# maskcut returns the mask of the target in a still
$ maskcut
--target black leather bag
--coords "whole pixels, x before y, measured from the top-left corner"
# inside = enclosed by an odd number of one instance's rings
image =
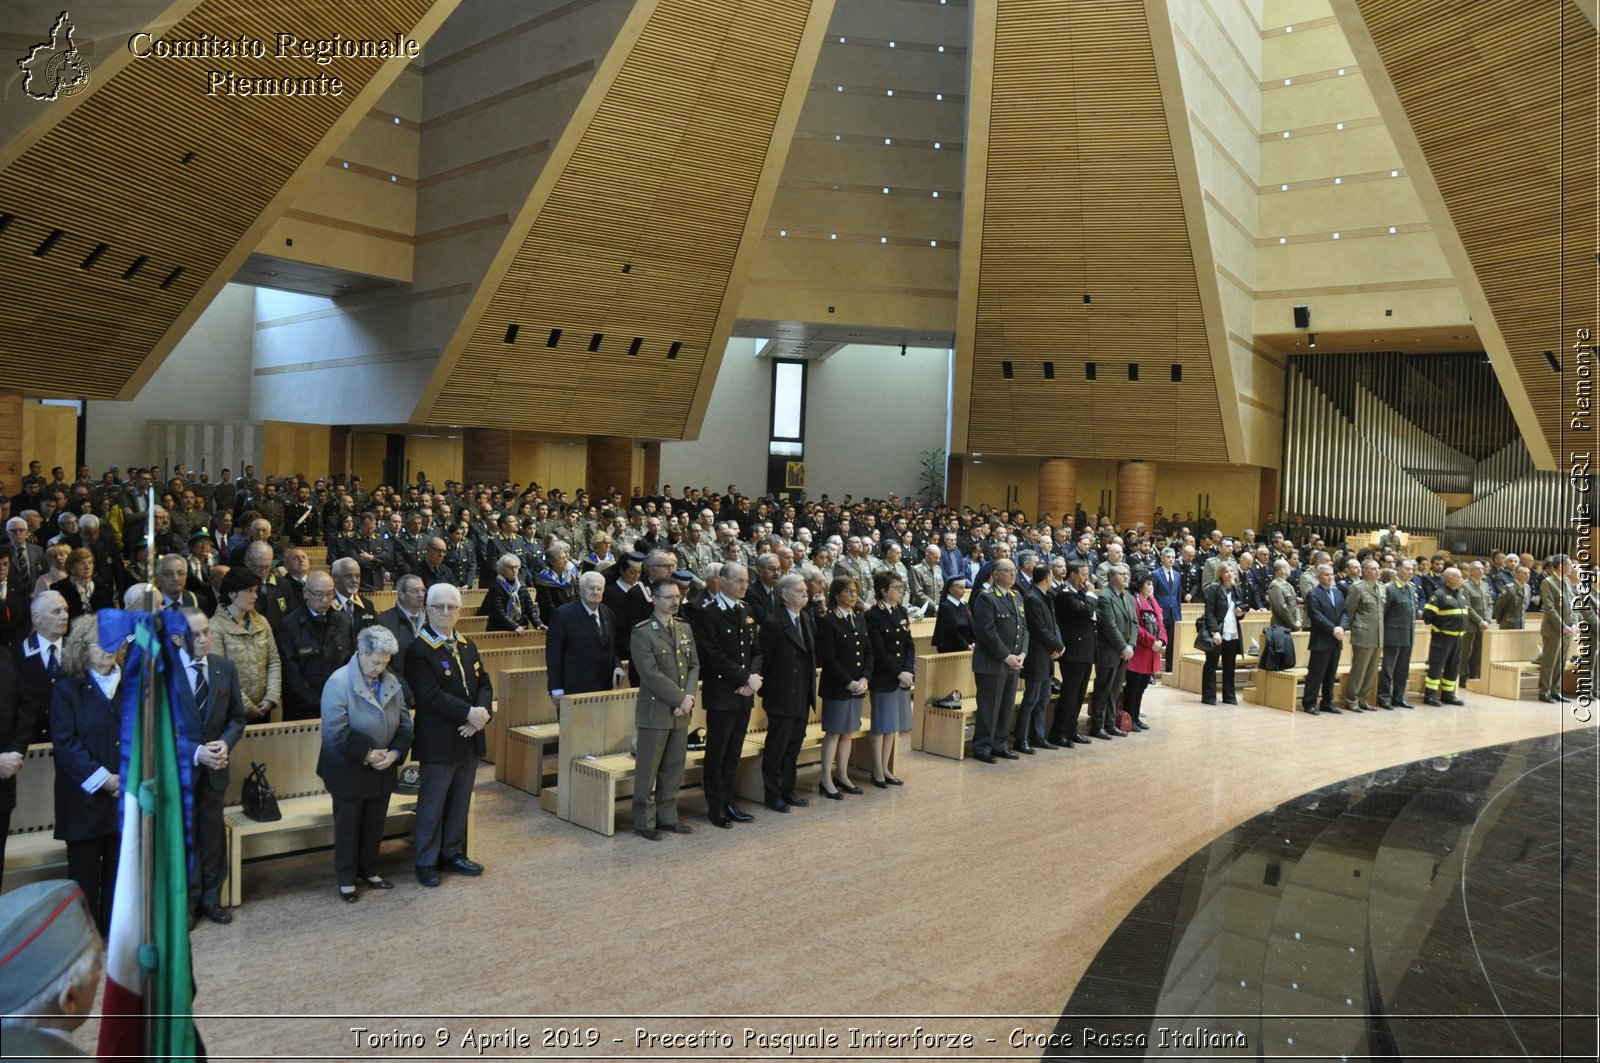
[[[267,778],[265,765],[252,761],[252,773],[243,781],[242,794],[242,808],[245,815],[259,822],[271,822],[281,820],[282,816],[276,793]]]

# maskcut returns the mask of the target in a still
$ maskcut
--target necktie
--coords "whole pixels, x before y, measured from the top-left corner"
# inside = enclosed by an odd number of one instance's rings
[[[196,660],[191,666],[194,672],[194,697],[202,722],[206,717],[209,705],[209,686],[206,674],[204,663]]]
[[[602,640],[604,635],[604,627],[602,618],[598,610],[592,613],[597,631],[597,634]]]
[[[25,544],[19,552],[20,575],[23,581],[25,587],[30,576],[30,568],[28,560],[28,552]]]
[[[53,643],[48,646],[47,662],[46,664],[47,672],[52,680],[56,679],[59,675],[60,669],[57,653],[57,648]]]

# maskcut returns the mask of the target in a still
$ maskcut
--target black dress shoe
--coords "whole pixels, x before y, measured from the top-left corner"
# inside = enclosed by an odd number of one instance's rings
[[[824,797],[833,800],[843,800],[843,794],[836,790],[829,790],[823,785],[819,783],[819,793]]]
[[[783,794],[783,801],[791,806],[798,807],[805,807],[809,805],[809,801],[801,797],[795,793]]]
[[[439,886],[440,881],[436,868],[418,865],[415,869],[415,876],[420,885],[431,888]]]
[[[1020,760],[1019,754],[1009,749],[1000,749],[994,753],[997,758],[1009,760]]]
[[[1217,702],[1215,698],[1208,698],[1202,697],[1201,703],[1205,705],[1217,705]]]
[[[661,830],[681,835],[693,834],[694,830],[692,826],[681,822],[663,826]]]
[[[1089,737],[1094,739],[1111,740],[1112,736],[1101,729],[1096,728],[1089,731]]]
[[[1060,748],[1059,745],[1048,740],[1033,743],[1034,749],[1051,750],[1056,750]]]
[[[1402,698],[1394,700],[1394,705],[1401,708],[1408,709],[1414,709],[1415,705]]]
[[[765,805],[770,811],[787,814],[790,810],[789,805],[781,800],[774,799],[766,801]]]
[[[974,752],[974,759],[989,764],[993,764],[997,763],[997,759],[993,753],[978,753]]]
[[[1141,720],[1133,720],[1133,726],[1140,731],[1146,731],[1150,730],[1149,726]]]
[[[482,865],[470,860],[463,855],[441,860],[438,870],[461,874],[471,877],[480,876],[484,870]]]
[[[197,914],[216,924],[224,925],[231,924],[233,917],[226,909],[215,906],[203,906],[197,909]]]
[[[1224,697],[1222,700],[1222,704],[1235,705],[1239,704],[1237,697]]]
[[[728,802],[724,809],[724,813],[728,819],[738,823],[746,823],[753,822],[754,817],[744,812],[734,802]]]
[[[1126,737],[1128,732],[1121,730],[1118,726],[1112,725],[1105,728],[1106,732],[1113,737]]]
[[[659,841],[663,839],[659,830],[654,828],[636,828],[636,834],[642,838],[652,841]]]
[[[369,888],[379,890],[390,890],[394,888],[393,884],[379,876],[372,876],[362,880]]]
[[[1429,692],[1424,698],[1424,704],[1436,707],[1441,707],[1443,703],[1437,694]]]
[[[1025,755],[1036,755],[1036,750],[1030,743],[1022,743],[1016,747],[1015,752]]]
[[[1300,709],[1301,712],[1312,715],[1319,715],[1320,713],[1318,709],[1314,706],[1309,706],[1301,704]]]
[[[1380,696],[1377,700],[1378,707],[1387,710],[1392,710],[1394,706],[1389,698]]]
[[[712,825],[724,829],[731,829],[733,822],[724,815],[714,813],[710,813],[708,818]]]
[[[892,775],[886,775],[884,781],[891,786],[902,786],[904,785],[903,781]]]
[[[887,789],[890,784],[886,780],[872,779],[871,781],[873,786],[880,789]]]
[[[1088,737],[1076,730],[1074,730],[1068,737],[1068,742],[1062,744],[1076,744],[1087,745],[1091,743]]]
[[[836,776],[832,779],[835,785],[841,791],[854,795],[860,795],[864,793],[863,789],[859,787],[842,780]]]
[[[1552,696],[1555,702],[1562,703],[1569,703],[1572,699],[1567,696],[1563,693],[1558,692]],[[1462,704],[1458,700],[1457,704]]]
[[[1466,705],[1464,701],[1453,694],[1442,697],[1443,704],[1458,706]]]
[[[1320,711],[1327,714],[1341,714],[1342,710],[1330,704],[1321,706]]]
[[[350,887],[347,891],[344,887],[339,887],[338,892],[340,900],[346,903],[355,903],[359,898],[354,887]]]
[[[1550,695],[1544,694],[1539,694],[1538,701],[1546,703],[1556,703],[1556,699]]]

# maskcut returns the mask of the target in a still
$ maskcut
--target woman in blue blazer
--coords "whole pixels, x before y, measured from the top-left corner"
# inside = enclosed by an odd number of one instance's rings
[[[62,678],[55,684],[50,716],[55,762],[55,837],[67,843],[68,875],[79,885],[103,935],[108,932],[120,847],[122,777],[120,699],[123,653],[109,654],[99,648],[96,616],[89,613],[74,620],[63,647]]]

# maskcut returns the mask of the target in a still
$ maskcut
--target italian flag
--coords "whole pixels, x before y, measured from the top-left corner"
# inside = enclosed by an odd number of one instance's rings
[[[99,637],[108,651],[132,640],[121,686],[123,767],[122,830],[119,868],[106,953],[106,980],[98,1047],[99,1059],[196,1059],[196,1037],[192,1007],[193,986],[187,910],[188,880],[185,820],[186,772],[178,752],[178,724],[173,713],[177,703],[166,681],[182,670],[163,667],[159,624],[168,636],[181,633],[182,619],[108,610],[99,613]],[[146,749],[146,720],[154,740]]]

